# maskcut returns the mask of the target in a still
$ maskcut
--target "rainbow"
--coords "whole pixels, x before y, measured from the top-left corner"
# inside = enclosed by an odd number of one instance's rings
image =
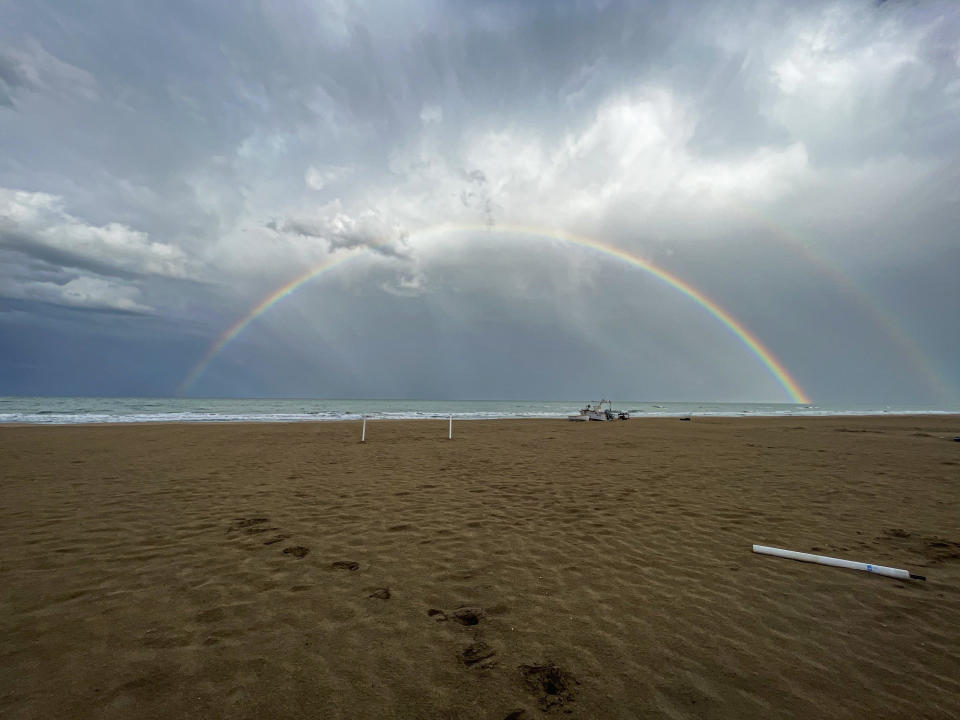
[[[764,366],[795,404],[810,404],[808,396],[784,366],[762,342],[730,314],[702,293],[681,279],[647,260],[617,247],[589,238],[562,231],[540,229],[514,225],[498,225],[494,227],[483,225],[442,224],[411,233],[411,238],[466,232],[505,233],[539,239],[558,240],[595,250],[647,272],[694,301],[731,331]],[[272,293],[249,311],[217,339],[180,385],[179,394],[183,395],[200,376],[217,354],[255,319],[285,297],[307,282],[358,254],[351,255],[330,260],[301,274]]]
[[[254,320],[268,310],[275,304],[292,293],[302,285],[361,253],[355,253],[329,259],[319,265],[313,267],[282,286],[273,292],[251,309],[220,336],[211,346],[200,361],[195,365],[187,376],[178,387],[177,394],[181,396],[185,394],[189,388],[202,374],[214,358],[231,341],[235,338]]]
[[[749,209],[742,208],[738,211],[744,219],[771,234],[784,246],[818,269],[821,274],[830,280],[832,285],[846,295],[873,324],[883,332],[927,387],[933,398],[940,399],[954,396],[959,390],[949,381],[946,373],[937,369],[921,351],[919,345],[902,325],[896,321],[894,314],[881,307],[878,301],[866,293],[852,277],[835,262],[816,252],[799,235],[782,224]]]

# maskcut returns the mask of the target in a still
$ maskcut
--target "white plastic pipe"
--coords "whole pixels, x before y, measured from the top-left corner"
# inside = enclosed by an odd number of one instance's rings
[[[449,424],[448,439],[452,441],[452,416],[453,415],[449,416]]]
[[[787,558],[800,561],[859,570],[906,580],[911,579],[926,580],[925,576],[915,575],[906,570],[852,561],[759,545],[753,545],[753,552]]]
[[[361,442],[365,442],[366,423],[367,419],[365,415],[363,416],[362,427],[362,433]]]

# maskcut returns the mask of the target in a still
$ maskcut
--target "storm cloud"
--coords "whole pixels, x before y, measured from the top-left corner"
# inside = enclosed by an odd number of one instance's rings
[[[0,356],[0,392],[111,393],[95,363],[71,367],[68,343],[90,353],[86,330],[128,371],[126,385],[142,394],[171,395],[225,331],[280,288],[313,271],[317,276],[263,314],[212,360],[189,390],[194,394],[488,398],[581,398],[603,393],[640,400],[789,400],[783,389],[744,344],[681,291],[621,257],[641,258],[712,300],[764,344],[816,402],[946,405],[960,401],[960,285],[952,277],[960,262],[960,10],[953,2],[519,3],[423,2],[400,7],[338,2],[145,7],[113,2],[93,9],[42,1],[0,8],[0,309],[0,344],[19,349]]]

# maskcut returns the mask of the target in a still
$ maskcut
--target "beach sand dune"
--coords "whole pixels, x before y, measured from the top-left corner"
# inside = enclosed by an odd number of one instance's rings
[[[445,421],[372,422],[362,446],[359,423],[0,427],[0,716],[7,718],[478,718],[953,718],[960,717],[960,447],[960,417],[924,417],[647,420],[603,424],[538,421],[459,422],[450,443]],[[930,578],[923,584],[753,554],[755,543],[905,568]]]

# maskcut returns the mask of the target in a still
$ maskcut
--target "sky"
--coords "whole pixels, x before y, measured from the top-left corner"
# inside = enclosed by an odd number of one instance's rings
[[[960,401],[960,9],[956,2],[409,2],[31,2],[0,1],[0,395],[511,399],[619,399],[956,406]]]

